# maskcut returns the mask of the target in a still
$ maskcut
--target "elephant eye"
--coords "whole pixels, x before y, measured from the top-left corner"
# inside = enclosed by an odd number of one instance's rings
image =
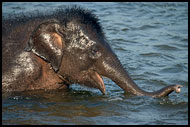
[[[98,51],[98,47],[97,49],[96,47],[92,49],[92,54],[95,55]]]
[[[94,46],[91,50],[90,56],[92,59],[96,59],[100,57],[101,55],[101,51],[100,53],[98,47]]]

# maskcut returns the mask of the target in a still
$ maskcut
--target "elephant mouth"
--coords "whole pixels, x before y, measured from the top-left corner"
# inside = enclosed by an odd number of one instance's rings
[[[99,89],[102,93],[103,94],[105,95],[106,91],[104,82],[101,76],[101,74],[100,76],[97,72],[93,71],[90,75],[91,78],[94,82],[95,87]]]

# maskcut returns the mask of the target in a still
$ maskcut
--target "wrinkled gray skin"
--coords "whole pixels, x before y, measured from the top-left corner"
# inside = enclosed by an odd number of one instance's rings
[[[84,10],[80,8],[74,7],[74,8],[63,10],[57,10],[54,14],[46,16],[42,18],[30,18],[24,22],[23,26],[32,25],[28,28],[28,32],[22,34],[27,34],[23,42],[25,44],[25,48],[22,53],[28,51],[26,52],[30,54],[27,56],[34,58],[30,61],[35,64],[32,65],[39,68],[35,73],[35,74],[42,77],[49,71],[46,69],[45,73],[42,73],[43,69],[41,66],[45,66],[45,63],[39,66],[40,62],[35,63],[35,58],[38,62],[38,57],[50,65],[49,70],[53,70],[55,74],[63,81],[63,84],[69,85],[75,83],[82,84],[91,87],[97,88],[104,94],[106,93],[105,86],[101,77],[103,76],[109,78],[113,81],[127,93],[141,96],[162,97],[169,95],[173,91],[179,93],[182,86],[180,85],[171,85],[163,88],[155,92],[147,92],[138,87],[134,81],[130,77],[126,70],[123,67],[117,57],[112,50],[109,45],[105,37],[97,18],[90,11]],[[27,84],[30,85],[26,88],[21,90],[31,90],[28,88],[42,89],[46,89],[45,87],[41,88],[39,84],[35,84],[35,88],[31,82]],[[34,82],[38,78],[34,76],[34,73],[32,70],[31,73],[28,77]],[[3,40],[6,40],[8,36],[11,36],[10,31],[5,32],[9,34],[3,34]],[[10,90],[12,88],[7,87],[7,91],[18,91],[20,90],[15,88]],[[46,79],[53,78],[46,75]],[[3,65],[3,67],[7,67],[6,62]],[[3,79],[7,79],[8,77],[4,76]],[[9,85],[14,85],[13,83],[9,83]],[[52,89],[57,87],[48,87]],[[16,25],[15,29],[20,26]],[[4,57],[3,56],[3,60],[8,58]],[[26,70],[24,67],[21,71]],[[39,83],[43,84],[44,80]],[[17,86],[22,87],[22,84]],[[4,81],[3,84],[7,85]]]

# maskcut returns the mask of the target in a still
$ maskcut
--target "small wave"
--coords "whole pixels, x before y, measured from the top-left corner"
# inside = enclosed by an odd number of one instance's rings
[[[26,8],[18,7],[12,7],[12,9],[18,10],[22,10]]]
[[[125,32],[129,30],[129,28],[123,28],[120,30]]]
[[[142,55],[140,56],[147,57],[160,57],[162,55],[159,53],[143,53],[139,55]]]
[[[183,71],[183,69],[180,64],[180,68],[179,65],[176,66],[172,67],[167,67],[161,70],[160,73],[178,73]]]
[[[164,98],[159,98],[162,100],[158,101],[159,104],[164,105],[169,105],[167,106],[172,105],[177,105],[175,106],[180,105],[184,105],[188,104],[188,102],[175,100],[171,100],[171,98],[168,97]]]
[[[179,49],[173,46],[165,45],[154,45],[154,47],[160,50],[168,50],[166,51],[170,50],[174,50],[175,51]]]
[[[153,25],[146,25],[148,24],[137,27],[133,27],[133,30],[146,30],[154,28],[154,29],[158,27],[159,26]]]

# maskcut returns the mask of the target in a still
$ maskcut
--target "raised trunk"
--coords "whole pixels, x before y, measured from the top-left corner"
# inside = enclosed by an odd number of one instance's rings
[[[129,74],[125,70],[115,55],[111,56],[113,57],[106,57],[104,61],[102,62],[103,66],[104,67],[100,69],[103,71],[100,71],[101,75],[102,75],[109,78],[113,81],[126,92],[129,93],[136,95],[143,96],[159,97],[163,97],[169,95],[172,91],[176,91],[178,94],[180,91],[180,87],[181,89],[182,85],[173,85],[167,86],[157,91],[153,92],[147,92],[138,87],[134,81],[130,78]]]

